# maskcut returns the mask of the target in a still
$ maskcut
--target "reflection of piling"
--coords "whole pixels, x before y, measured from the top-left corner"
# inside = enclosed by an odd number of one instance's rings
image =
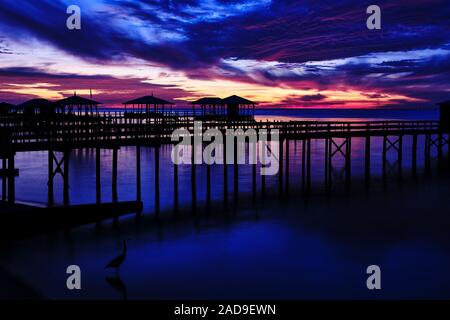
[[[329,178],[329,171],[331,170],[330,161],[330,147],[329,149],[330,144],[330,140],[329,138],[325,138],[325,142],[324,169],[325,186],[325,190],[326,192],[330,191],[330,187],[331,182]]]
[[[403,137],[401,134],[398,139],[398,163],[397,161],[398,169],[397,171],[398,175],[398,179],[401,180],[402,178],[402,168],[403,150]]]
[[[96,149],[96,201],[97,203],[101,203],[101,158],[100,149],[98,146]]]
[[[160,147],[161,146],[157,145],[154,147],[155,155],[155,194],[154,192],[155,198],[155,213],[158,217],[160,210],[160,160]]]
[[[173,175],[174,177],[174,213],[178,213],[179,204],[178,185],[178,162],[178,152],[175,152],[175,156],[174,171]]]
[[[234,185],[234,193],[233,200],[235,205],[237,204],[238,198],[239,188],[238,169],[238,144],[237,139],[233,139],[234,143],[233,142],[234,148],[234,157],[233,161],[234,169],[234,177],[233,181]]]
[[[117,202],[118,198],[117,188],[118,176],[118,171],[117,173],[118,167],[118,149],[113,147],[112,171],[112,200],[113,202]]]
[[[141,149],[140,145],[137,145],[136,148],[136,200],[140,202],[142,200],[141,181]]]
[[[347,137],[346,140],[346,144],[345,163],[345,180],[347,190],[350,186],[351,182],[351,137]]]
[[[64,201],[64,205],[69,205],[69,171],[70,153],[69,149],[64,151],[63,160],[64,167],[63,176],[63,190],[64,197],[63,195]]]
[[[284,142],[283,138],[280,137],[279,148],[279,160],[278,185],[278,192],[281,197],[283,190],[283,142]]]
[[[13,203],[15,202],[15,155],[11,154],[8,159],[8,202]]]
[[[196,212],[197,204],[197,199],[196,180],[196,176],[195,157],[196,150],[195,148],[195,144],[193,141],[192,146],[192,151],[191,158],[192,156],[191,170],[191,186],[192,204],[191,202],[192,208],[192,212],[194,213]]]
[[[210,164],[206,164],[206,190],[206,204],[208,209],[209,209],[211,202],[211,166]]]
[[[54,161],[54,155],[52,150],[49,150],[48,153],[48,206],[53,206],[54,202],[54,165],[53,167]]]
[[[425,134],[424,158],[425,160],[425,172],[426,174],[430,174],[431,168],[431,135],[429,134]]]
[[[309,194],[311,187],[311,140],[309,137],[307,140],[306,165],[306,190]]]
[[[224,170],[223,174],[224,176],[223,180],[224,184],[223,189],[224,195],[224,204],[226,205],[228,202],[228,174],[227,159],[226,155],[227,151],[226,144],[226,133],[225,136],[223,146],[223,161],[224,165],[223,166]]]
[[[369,135],[365,137],[365,181],[366,187],[369,187],[370,185],[370,180],[371,160],[371,138]]]
[[[417,166],[417,138],[418,138],[416,134],[414,134],[412,138],[412,176],[414,177],[416,176]]]
[[[289,139],[286,139],[286,161],[285,167],[286,165],[285,174],[285,192],[287,196],[289,193],[289,156],[290,152],[289,145]]]
[[[7,198],[7,178],[6,174],[7,170],[7,160],[6,158],[2,158],[2,169],[3,173],[2,180],[2,202],[6,202]]]

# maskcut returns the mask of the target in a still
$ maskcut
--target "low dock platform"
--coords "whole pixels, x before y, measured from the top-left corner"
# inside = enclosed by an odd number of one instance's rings
[[[92,204],[87,204],[66,206],[44,207],[27,204],[18,203],[12,204],[0,204],[1,212],[0,217],[1,221],[0,228],[0,241],[5,242],[9,240],[14,240],[50,232],[61,230],[66,230],[83,225],[100,222],[100,221],[142,211],[143,205],[142,201],[127,201],[125,202],[119,202]]]

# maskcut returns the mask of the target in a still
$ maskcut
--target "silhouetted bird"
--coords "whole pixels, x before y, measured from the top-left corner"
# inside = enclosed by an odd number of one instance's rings
[[[123,249],[122,253],[113,259],[107,264],[105,268],[113,268],[115,269],[118,274],[120,267],[125,260],[126,258],[126,253],[127,249],[126,244],[126,240],[123,240]]]

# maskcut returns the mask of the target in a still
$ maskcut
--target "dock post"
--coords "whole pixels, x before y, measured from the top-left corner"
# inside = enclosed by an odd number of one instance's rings
[[[289,139],[286,139],[286,161],[285,180],[285,192],[287,196],[289,193],[289,155],[290,151],[289,146]]]
[[[67,150],[64,150],[63,160],[64,164],[63,181],[63,196],[64,200],[63,201],[65,206],[69,205],[69,169],[70,155],[70,151],[66,149]]]
[[[268,144],[268,140],[264,141],[260,144],[262,150],[260,151],[261,157],[261,167],[260,169],[262,174],[262,170],[266,160],[264,159],[266,159]],[[267,175],[263,174],[261,176],[261,193],[262,199],[264,199],[266,191],[266,176]]]
[[[278,188],[279,196],[281,196],[283,191],[283,146],[284,140],[281,136],[280,138],[279,149],[279,166],[278,179]]]
[[[6,158],[2,158],[2,168],[3,172],[2,181],[2,202],[6,202],[7,196],[7,174],[6,176],[7,170],[7,160]]]
[[[10,203],[14,203],[15,201],[15,175],[14,171],[15,167],[14,161],[15,159],[15,155],[13,154],[9,156],[8,161],[8,202]]]
[[[365,139],[365,179],[366,187],[369,187],[370,185],[370,179],[371,159],[371,139],[370,135],[367,135]]]
[[[196,213],[197,205],[197,198],[196,181],[195,154],[196,152],[195,143],[193,140],[192,147],[192,151],[191,158],[192,156],[191,171],[191,183],[192,207],[192,213]]]
[[[161,145],[157,144],[154,149],[155,153],[155,213],[157,217],[158,217],[160,210],[160,169],[159,171],[160,163],[160,155],[159,157],[160,150],[160,146]]]
[[[346,188],[349,188],[351,183],[351,137],[347,137],[346,140],[346,151],[345,160],[346,182]]]
[[[431,169],[431,136],[430,134],[426,134],[425,137],[425,151],[424,149],[425,155],[424,154],[425,159],[425,173],[428,174],[430,173]]]
[[[239,187],[238,164],[238,142],[236,138],[233,139],[234,143],[234,162],[233,160],[234,168],[234,177],[233,181],[234,185],[234,198],[233,196],[234,205],[236,205],[238,200]]]
[[[178,211],[179,202],[178,199],[178,160],[178,154],[176,151],[175,156],[174,171],[173,176],[174,174],[174,208],[173,208],[175,215]]]
[[[398,139],[398,179],[401,180],[402,178],[402,160],[403,142],[403,137],[401,134]]]
[[[382,178],[384,183],[386,182],[387,166],[387,162],[386,164],[387,158],[387,136],[383,136],[383,142],[382,159]]]
[[[52,206],[54,203],[54,165],[53,167],[54,161],[54,154],[52,150],[49,150],[48,153],[48,202],[48,206]]]
[[[305,192],[306,184],[306,145],[306,139],[303,139],[302,142],[302,166],[301,171],[302,179],[302,192]]]
[[[101,203],[101,160],[100,149],[98,146],[96,149],[96,201],[97,203]]]
[[[113,155],[112,174],[112,198],[113,202],[117,202],[117,184],[118,156],[118,148],[114,147],[113,151]]]
[[[412,138],[413,138],[412,145],[412,176],[415,177],[416,177],[417,167],[417,134],[414,134]]]
[[[307,156],[306,167],[306,176],[307,174],[306,180],[306,185],[308,194],[310,192],[311,184],[311,140],[309,137],[307,140],[307,151],[306,158]]]
[[[227,159],[226,155],[227,151],[226,146],[226,136],[225,136],[223,144],[223,155],[224,177],[223,181],[224,181],[223,191],[224,193],[224,204],[226,205],[228,202],[228,174]]]
[[[208,209],[210,208],[211,200],[211,166],[210,164],[206,164],[206,185],[207,189],[206,196],[206,204]]]
[[[141,181],[141,147],[138,143],[136,146],[136,197],[137,201],[141,202],[142,200]]]
[[[437,144],[438,152],[438,166],[439,170],[442,170],[443,168],[443,136],[441,130],[438,135],[438,146]]]
[[[329,168],[329,144],[330,142],[328,137],[326,138],[325,139],[325,152],[324,159],[325,157],[324,164],[324,169],[325,187],[325,191],[328,192],[329,190],[329,184],[330,184],[328,172]]]

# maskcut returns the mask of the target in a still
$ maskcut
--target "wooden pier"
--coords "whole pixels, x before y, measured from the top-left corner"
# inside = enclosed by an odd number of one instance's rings
[[[32,121],[17,116],[0,118],[0,149],[3,202],[15,203],[15,177],[18,173],[14,163],[15,155],[20,152],[37,151],[48,151],[48,205],[52,206],[54,202],[53,190],[55,177],[60,176],[63,181],[63,201],[66,206],[70,204],[69,193],[69,171],[71,151],[75,149],[91,148],[95,150],[96,164],[96,180],[95,191],[97,204],[101,204],[101,186],[100,149],[112,149],[112,183],[111,187],[113,203],[117,203],[118,150],[124,146],[136,146],[136,201],[141,202],[141,147],[150,147],[154,149],[154,182],[155,212],[158,216],[160,209],[160,145],[175,144],[171,140],[174,129],[184,128],[194,133],[194,119],[188,116],[176,116],[156,118],[152,116],[129,117],[122,113],[99,113],[96,115],[63,117]],[[266,131],[278,130],[280,139],[278,190],[280,194],[288,194],[290,180],[289,141],[297,141],[302,149],[301,173],[303,189],[308,193],[311,187],[311,140],[324,140],[324,149],[325,185],[329,187],[332,182],[333,161],[340,157],[344,159],[345,184],[349,187],[351,180],[351,164],[352,138],[365,138],[364,173],[367,185],[370,185],[371,167],[371,142],[373,137],[383,137],[383,146],[381,151],[383,162],[383,178],[388,174],[387,153],[397,153],[397,178],[402,179],[402,168],[403,142],[405,136],[412,136],[412,174],[416,175],[417,169],[418,136],[423,136],[425,140],[425,170],[430,170],[431,151],[436,149],[440,166],[444,158],[444,146],[448,146],[449,130],[441,126],[439,121],[381,121],[359,122],[291,121],[287,122],[243,120],[216,120],[207,120],[202,123],[203,130],[213,128],[225,133],[227,129]],[[234,152],[233,178],[233,192],[232,199],[235,204],[239,195],[239,173],[237,152]],[[192,165],[191,175],[192,203],[192,212],[196,212],[197,197],[196,174],[196,166]],[[174,212],[179,209],[178,166],[174,164]],[[211,167],[206,165],[206,189],[207,205],[211,205]],[[230,198],[228,192],[228,165],[224,165],[223,177],[224,189],[224,205],[228,204]],[[252,166],[252,196],[255,202],[257,190],[256,165]],[[261,176],[259,187],[263,198],[267,191],[265,176]],[[223,149],[225,161],[226,144]],[[192,164],[195,157],[193,151]]]

